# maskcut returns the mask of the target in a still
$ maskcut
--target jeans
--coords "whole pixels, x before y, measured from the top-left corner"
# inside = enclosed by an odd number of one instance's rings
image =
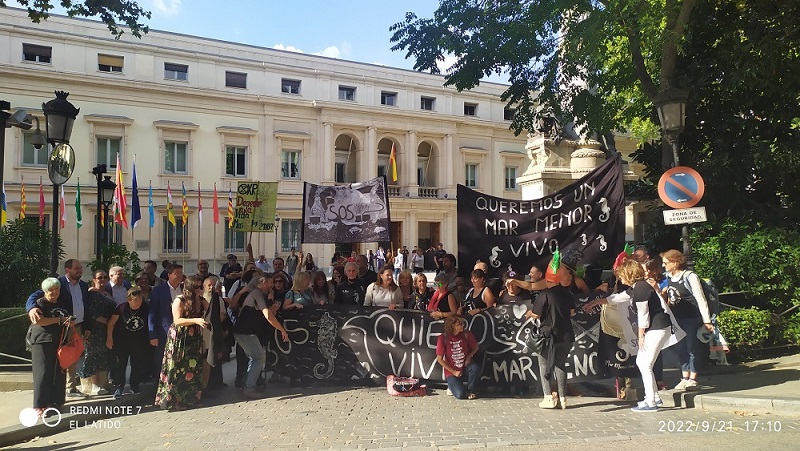
[[[447,376],[446,379],[447,384],[454,397],[458,399],[466,399],[469,393],[474,393],[476,388],[477,383],[480,377],[481,369],[481,365],[474,361],[471,361],[464,370],[461,377],[457,377],[453,375]],[[465,375],[467,379],[467,385],[466,390],[463,384],[463,379]]]
[[[255,386],[259,376],[264,367],[266,359],[266,351],[255,334],[248,335],[234,334],[235,338],[238,344],[245,352],[249,360],[247,374],[244,387],[252,390]]]
[[[657,387],[656,380],[653,369],[654,364],[662,348],[669,338],[671,333],[669,328],[663,329],[649,330],[645,333],[644,340],[644,346],[639,348],[636,359],[636,363],[642,376],[642,379],[645,391],[644,401],[650,406],[655,406]]]
[[[686,337],[675,345],[675,351],[677,352],[683,373],[696,373],[700,362],[699,357],[699,353],[701,349],[701,344],[696,335],[698,328],[702,326],[702,318],[676,318],[679,326],[687,333]]]

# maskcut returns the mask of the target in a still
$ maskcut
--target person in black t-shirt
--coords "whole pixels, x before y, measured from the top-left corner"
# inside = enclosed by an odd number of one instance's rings
[[[235,281],[241,278],[243,270],[240,264],[237,263],[237,258],[235,254],[230,254],[227,256],[228,262],[222,265],[219,275],[223,282],[225,289],[226,296],[230,296],[229,292]]]
[[[107,323],[108,331],[106,342],[106,346],[113,351],[114,356],[113,377],[116,387],[113,398],[117,399],[122,398],[126,380],[126,368],[130,359],[131,370],[130,377],[130,388],[135,394],[140,392],[139,384],[144,380],[152,355],[152,350],[149,344],[149,335],[147,326],[149,307],[144,301],[144,293],[140,287],[135,286],[128,291],[127,302],[120,304],[116,309]]]
[[[437,273],[444,271],[444,267],[443,260],[444,256],[448,254],[443,248],[443,244],[439,243],[434,253],[434,261]]]
[[[336,288],[336,292],[334,302],[335,304],[356,305],[363,305],[365,298],[365,289],[358,280],[358,266],[352,262],[348,262],[345,266],[345,280],[339,283]]]

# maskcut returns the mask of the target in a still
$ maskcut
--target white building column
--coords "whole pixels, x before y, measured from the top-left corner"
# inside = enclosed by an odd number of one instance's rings
[[[366,143],[362,151],[361,159],[359,157],[359,170],[356,172],[361,175],[358,181],[364,181],[369,180],[377,176],[377,129],[373,126],[369,126],[366,131]]]
[[[447,193],[454,197],[455,197],[454,167],[453,168],[455,152],[454,145],[454,138],[452,134],[446,134],[444,140],[444,164],[440,167],[439,171]]]
[[[418,143],[416,131],[408,131],[406,134],[404,153],[400,167],[402,172],[400,176],[401,185],[406,186],[411,197],[417,197],[417,191],[416,169],[417,165],[417,149]]]
[[[323,160],[322,163],[322,179],[321,183],[324,185],[332,185],[334,181],[335,152],[333,134],[333,127],[331,123],[327,122],[323,124],[323,135],[322,144],[323,148],[320,154]]]
[[[407,220],[406,222],[407,226],[406,240],[404,244],[408,246],[410,251],[413,250],[413,246],[417,246],[418,242],[419,228],[417,220],[416,210],[412,208],[406,216]]]

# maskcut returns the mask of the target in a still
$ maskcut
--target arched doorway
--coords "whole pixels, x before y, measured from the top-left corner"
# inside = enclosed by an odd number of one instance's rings
[[[358,150],[362,148],[358,138],[353,134],[345,132],[338,135],[335,140],[334,182],[344,184],[357,182],[357,170],[359,162],[359,154]]]

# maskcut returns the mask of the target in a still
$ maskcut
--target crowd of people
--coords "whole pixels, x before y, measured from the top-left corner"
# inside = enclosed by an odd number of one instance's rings
[[[540,408],[567,408],[566,363],[575,338],[570,318],[578,307],[589,312],[600,306],[602,331],[609,337],[620,337],[620,328],[609,312],[622,302],[629,302],[638,319],[639,351],[635,361],[645,386],[644,400],[633,409],[640,412],[657,411],[660,404],[658,390],[663,387],[659,355],[677,328],[691,332],[675,346],[681,361],[682,379],[675,389],[695,389],[700,364],[694,331],[699,327],[713,330],[705,297],[697,275],[685,270],[685,260],[679,251],[669,250],[659,258],[650,258],[645,251],[620,255],[614,269],[615,281],[591,287],[608,295],[577,307],[574,294],[589,292],[587,284],[576,272],[577,260],[568,258],[546,268],[531,267],[526,276],[511,270],[493,279],[485,262],[476,262],[468,280],[458,275],[455,255],[445,252],[440,243],[433,255],[435,274],[430,288],[422,250],[401,248],[395,256],[381,249],[344,258],[336,254],[331,261],[329,280],[311,255],[292,248],[290,255],[269,261],[262,255],[255,259],[249,244],[247,261],[243,267],[231,253],[218,275],[210,274],[207,260],[198,260],[196,273],[187,277],[181,264],[162,261],[163,272],[157,276],[157,262],[147,260],[130,285],[121,266],[93,272],[90,284],[82,280],[83,268],[77,259],[66,260],[62,277],[45,279],[26,304],[31,324],[27,339],[32,351],[34,379],[34,407],[39,412],[63,405],[66,397],[112,394],[117,399],[151,381],[156,385],[155,405],[172,411],[193,408],[224,386],[221,367],[235,349],[237,372],[234,384],[248,400],[263,396],[267,342],[276,330],[285,342],[289,337],[281,321],[283,311],[332,304],[419,310],[444,323],[444,332],[437,341],[436,354],[451,393],[458,399],[476,399],[480,391],[481,352],[462,315],[477,315],[500,304],[533,305],[526,313],[551,340],[538,359],[543,394]],[[66,326],[76,328],[84,339],[85,352],[80,361],[61,371],[56,354]]]

